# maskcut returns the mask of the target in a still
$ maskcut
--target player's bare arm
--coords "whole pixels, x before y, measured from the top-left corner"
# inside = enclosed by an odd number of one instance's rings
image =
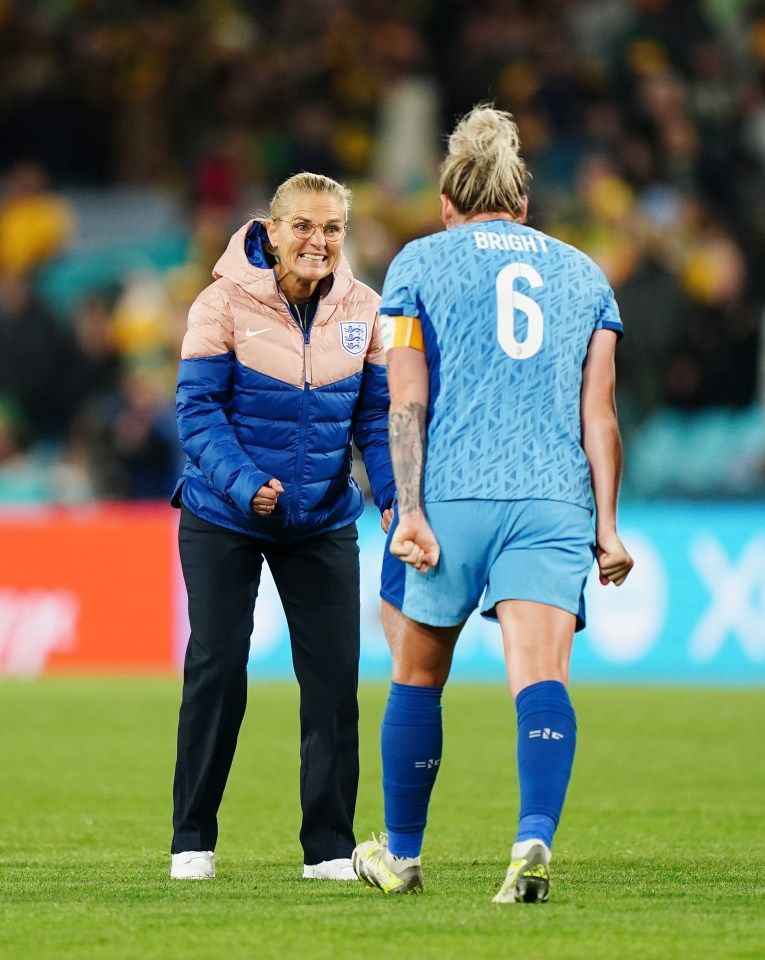
[[[388,378],[391,401],[389,416],[389,444],[397,493],[399,521],[390,545],[391,552],[420,571],[437,565],[440,548],[425,517],[422,494],[426,444],[426,431],[429,390],[428,370],[425,355],[421,350],[409,347],[393,347],[388,354]]]
[[[621,479],[623,456],[615,405],[615,360],[616,334],[609,330],[596,330],[591,338],[583,374],[581,401],[582,443],[589,462],[596,513],[596,554],[601,583],[621,585],[635,563],[618,537],[616,521],[618,492]]]
[[[398,499],[400,516],[422,511],[422,484],[424,461],[425,431],[427,411],[423,403],[411,402],[391,407],[389,418],[389,442],[394,469]]]

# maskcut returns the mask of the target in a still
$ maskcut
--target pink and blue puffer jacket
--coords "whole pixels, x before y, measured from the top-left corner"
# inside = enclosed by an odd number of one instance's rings
[[[353,277],[345,258],[341,256],[329,290],[321,299],[309,330],[305,333],[290,312],[262,250],[265,230],[259,221],[250,221],[235,234],[214,270],[215,281],[200,294],[191,309],[178,374],[176,409],[179,436],[187,461],[171,502],[178,507],[181,501],[198,517],[237,531],[274,541],[301,539],[347,525],[362,513],[365,498],[351,475],[352,439],[361,452],[377,507],[382,511],[392,504],[395,491],[387,437],[388,394],[384,354],[378,321],[379,295]],[[274,476],[285,487],[273,515],[258,517],[249,508],[254,493]]]

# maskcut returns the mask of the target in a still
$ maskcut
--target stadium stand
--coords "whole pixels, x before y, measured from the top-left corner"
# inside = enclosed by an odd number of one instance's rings
[[[347,249],[357,275],[378,288],[389,260],[402,243],[439,225],[431,196],[445,129],[477,101],[491,99],[517,116],[533,178],[531,222],[584,248],[602,266],[617,291],[627,333],[619,351],[619,402],[627,450],[626,496],[761,497],[765,458],[761,389],[765,258],[765,6],[745,0],[544,0],[417,0],[284,0],[280,4],[226,2],[17,3],[0,4],[0,486],[0,501],[165,498],[179,461],[170,415],[177,353],[188,304],[202,285],[233,224],[262,209],[277,182],[309,167],[345,179],[357,194]]]

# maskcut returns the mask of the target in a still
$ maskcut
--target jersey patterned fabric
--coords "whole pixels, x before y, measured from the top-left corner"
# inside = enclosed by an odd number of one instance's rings
[[[590,470],[581,443],[580,398],[583,366],[592,332],[606,328],[621,336],[623,327],[612,291],[602,271],[583,252],[527,226],[500,219],[463,225],[407,244],[389,266],[382,294],[383,336],[387,347],[406,345],[425,350],[430,376],[430,393],[424,497],[426,502],[468,499],[507,500],[546,498],[591,508]]]

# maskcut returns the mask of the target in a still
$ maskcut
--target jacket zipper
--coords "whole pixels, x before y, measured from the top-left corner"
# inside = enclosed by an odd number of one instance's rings
[[[312,360],[311,355],[310,332],[312,327],[321,302],[326,294],[320,296],[316,311],[307,330],[303,330],[302,326],[295,318],[284,295],[276,281],[276,289],[279,296],[285,305],[290,319],[295,325],[297,325],[303,334],[304,342],[304,384],[312,385]]]
[[[291,523],[296,510],[298,497],[302,486],[302,471],[305,459],[305,436],[307,429],[310,388],[310,384],[306,381],[304,384],[299,431],[297,457],[295,469],[295,485],[294,494],[291,499],[290,508],[287,519],[288,524]]]
[[[305,437],[308,418],[308,403],[312,379],[312,371],[310,333],[322,300],[326,294],[320,296],[316,311],[307,329],[304,331],[290,310],[289,305],[276,282],[277,293],[285,304],[289,318],[302,330],[304,343],[304,383],[298,442],[298,456],[295,469],[295,488],[287,518],[287,525],[291,524],[295,511],[301,487],[302,470],[305,459]]]

